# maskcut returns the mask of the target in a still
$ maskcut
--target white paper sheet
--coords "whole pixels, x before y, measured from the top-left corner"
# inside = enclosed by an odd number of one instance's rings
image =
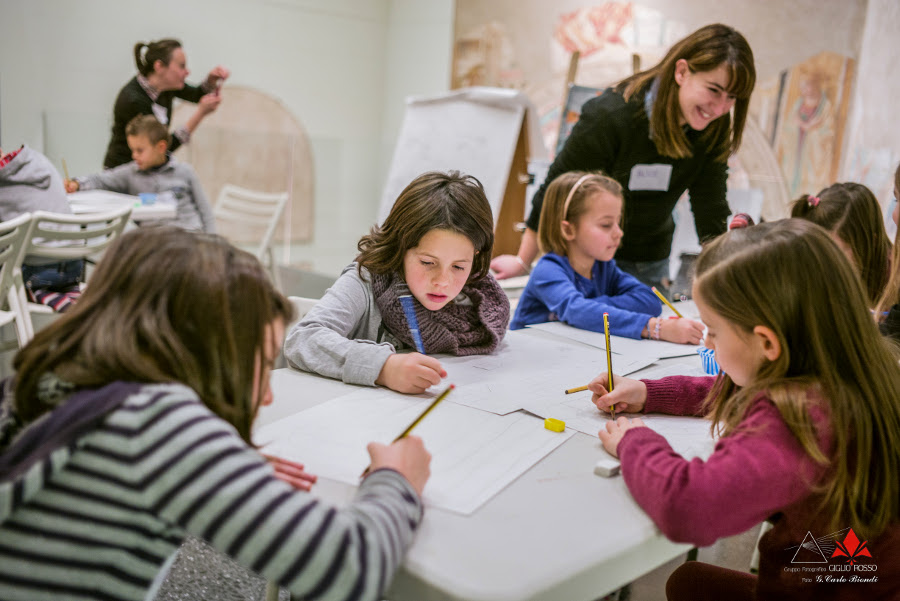
[[[449,402],[459,391],[455,391],[418,425],[413,433],[422,437],[428,450],[432,453],[431,476],[424,493],[426,504],[466,515],[473,512],[517,477],[574,434],[572,430],[557,434],[543,428],[543,421],[522,412],[502,417]],[[385,389],[373,388],[358,390],[260,428],[254,437],[256,443],[264,446],[264,452],[304,463],[310,473],[357,485],[361,473],[370,462],[365,446],[371,441],[390,442],[427,407],[432,397],[402,395]]]
[[[565,389],[582,386],[607,369],[605,352],[586,346],[520,331],[509,332],[500,348],[493,355],[464,357],[440,357],[441,364],[448,372],[447,382],[454,382],[458,388],[447,400],[463,405],[502,415],[521,409],[525,400],[533,396],[556,396],[564,394]],[[613,355],[613,373],[626,375],[647,367],[655,361],[655,357],[630,358],[620,355]],[[443,382],[428,391],[434,395],[447,385]]]
[[[591,400],[591,392],[587,392],[561,396],[531,396],[526,399],[524,410],[544,418],[550,417],[564,421],[566,426],[592,436],[597,436],[600,429],[604,428],[611,416],[598,410]],[[699,457],[705,459],[712,453],[715,443],[709,432],[710,422],[693,417],[673,416],[657,414],[644,415],[638,414],[618,414],[632,418],[640,417],[647,426],[665,436],[675,451],[687,458]],[[679,365],[664,367],[642,373],[640,377],[653,379],[673,375],[704,375],[696,369]]]
[[[694,355],[698,346],[692,345],[678,344],[670,342],[645,339],[638,340],[616,336],[610,336],[610,343],[612,347],[612,352],[633,359],[648,357],[654,357],[659,359]],[[561,322],[548,322],[546,323],[530,325],[526,327],[537,329],[558,336],[587,344],[605,350],[606,346],[604,334],[575,328]]]

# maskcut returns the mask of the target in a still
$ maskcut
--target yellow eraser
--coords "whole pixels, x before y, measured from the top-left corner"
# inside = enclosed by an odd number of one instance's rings
[[[564,421],[552,418],[546,418],[544,422],[544,427],[549,430],[556,432],[563,432],[566,426]]]

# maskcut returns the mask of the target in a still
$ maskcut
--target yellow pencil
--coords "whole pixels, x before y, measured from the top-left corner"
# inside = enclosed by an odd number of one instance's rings
[[[612,392],[614,388],[613,368],[612,367],[611,350],[608,317],[608,313],[604,312],[603,316],[604,322],[604,326],[607,358],[608,372],[608,391]],[[610,412],[613,419],[615,419],[615,406],[614,404],[610,406]]]
[[[683,316],[672,304],[667,298],[658,291],[656,287],[651,287],[652,291],[657,295],[659,299],[669,307],[674,312],[677,317],[682,318]]]
[[[455,384],[450,384],[422,413],[417,416],[409,426],[395,438],[393,442],[396,442],[408,436],[412,431],[438,404],[444,400],[455,387]],[[364,477],[369,473],[371,465],[364,470],[360,477]]]
[[[584,385],[586,386],[582,386],[570,389],[565,390],[565,394],[570,394],[588,390],[588,386]]]
[[[70,180],[69,173],[67,167],[67,165],[65,159],[61,159],[65,178],[67,181]]]

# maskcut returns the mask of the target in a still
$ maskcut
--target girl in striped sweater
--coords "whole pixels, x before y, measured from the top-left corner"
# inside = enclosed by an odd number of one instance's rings
[[[152,597],[182,539],[190,533],[304,599],[379,599],[403,557],[422,516],[421,492],[428,478],[430,457],[419,439],[413,436],[391,445],[369,444],[373,469],[348,507],[337,508],[306,493],[314,478],[295,465],[270,464],[251,445],[250,427],[259,405],[271,402],[269,373],[292,307],[272,286],[257,259],[217,237],[169,228],[143,228],[125,235],[109,249],[76,308],[40,332],[15,358],[16,377],[5,383],[0,404],[0,598],[7,600],[74,599],[140,600]]]

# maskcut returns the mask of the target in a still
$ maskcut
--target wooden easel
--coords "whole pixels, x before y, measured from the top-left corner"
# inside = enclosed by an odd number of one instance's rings
[[[492,257],[504,254],[516,254],[519,248],[523,229],[520,225],[525,211],[525,204],[526,188],[532,179],[528,173],[527,154],[528,131],[526,118],[523,112],[522,121],[504,194],[501,204],[500,211],[495,224],[495,238]]]
[[[524,115],[522,121],[505,192],[495,227],[495,239],[493,256],[504,254],[517,254],[520,245],[522,233],[525,228],[522,218],[525,213],[525,201],[526,189],[533,179],[528,172],[527,142],[528,138],[527,122]],[[571,56],[565,83],[561,110],[564,111],[569,88],[574,81],[580,55],[580,51],[574,51]]]

